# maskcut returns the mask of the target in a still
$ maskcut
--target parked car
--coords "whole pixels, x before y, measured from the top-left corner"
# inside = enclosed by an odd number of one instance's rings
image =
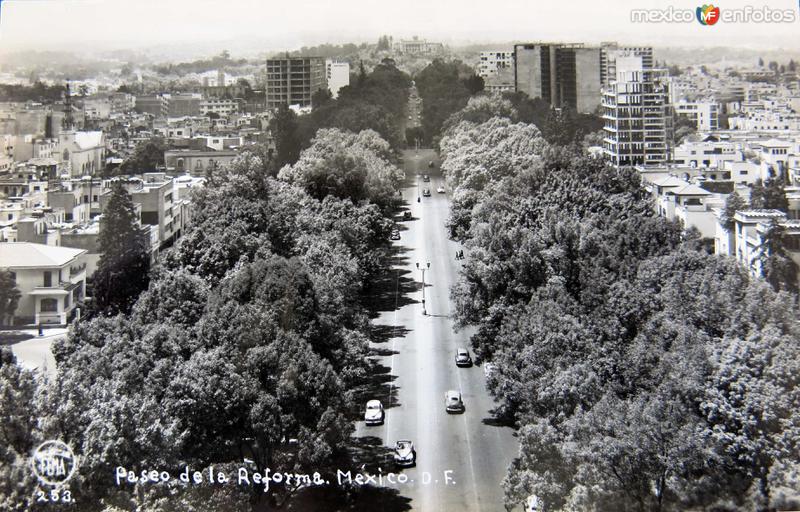
[[[446,193],[445,192],[445,190],[443,186],[439,186],[438,188],[437,186],[437,193],[442,194]]]
[[[428,188],[424,189],[423,188],[422,195],[426,197],[430,197],[431,195],[430,189],[426,189]]]
[[[455,358],[455,362],[457,366],[462,367],[469,367],[473,365],[472,360],[468,351],[466,348],[458,348],[456,352]]]
[[[403,218],[407,220],[412,218],[412,214],[410,210],[406,210],[403,214]]]
[[[404,466],[413,466],[416,461],[416,453],[413,444],[410,440],[400,440],[396,442],[394,450],[394,460],[397,465]]]
[[[464,405],[461,396],[460,392],[454,390],[450,390],[445,393],[445,401],[446,411],[449,413],[456,413],[464,411]]]
[[[434,168],[435,166],[434,162],[433,161],[429,161],[428,166],[430,168]]]
[[[401,236],[398,230],[393,230],[390,237],[391,240],[396,241],[401,239]]]
[[[423,181],[426,182],[430,182],[430,178],[429,175],[424,175],[423,177]]]
[[[383,424],[384,420],[384,410],[382,404],[379,400],[371,400],[367,402],[364,417],[365,423],[368,425],[378,425]]]

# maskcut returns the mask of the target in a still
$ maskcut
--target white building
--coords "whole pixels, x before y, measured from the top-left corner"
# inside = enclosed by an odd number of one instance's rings
[[[669,160],[670,152],[669,146],[672,136],[672,111],[670,101],[669,84],[666,70],[650,68],[648,63],[642,55],[631,53],[627,55],[617,55],[614,60],[615,79],[609,81],[608,86],[603,88],[602,103],[604,126],[604,152],[608,159],[616,166],[653,165],[663,164]]]
[[[480,54],[480,61],[478,65],[478,75],[485,79],[498,74],[499,70],[505,69],[509,69],[513,70],[514,64],[514,50],[494,50],[492,51],[482,51]]]
[[[719,129],[719,104],[712,100],[700,101],[687,101],[683,100],[674,104],[675,114],[685,116],[694,123],[698,131],[705,132],[711,131]]]
[[[0,269],[11,272],[21,296],[14,317],[16,323],[55,324],[66,324],[77,304],[86,294],[86,273],[85,250],[23,242],[2,242],[0,246]]]
[[[350,66],[348,62],[343,62],[327,59],[326,62],[326,72],[328,88],[333,98],[337,98],[340,88],[350,85]]]

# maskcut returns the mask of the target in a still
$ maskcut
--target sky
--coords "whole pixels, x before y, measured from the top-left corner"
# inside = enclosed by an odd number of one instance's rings
[[[155,46],[232,41],[249,42],[268,51],[291,49],[328,42],[332,43],[374,41],[383,33],[397,38],[415,36],[454,45],[519,40],[572,41],[594,43],[611,40],[623,43],[671,46],[717,46],[800,50],[800,0],[725,0],[717,5],[721,10],[747,7],[791,10],[796,20],[792,23],[718,23],[712,26],[703,26],[695,20],[687,23],[633,23],[630,9],[690,9],[693,13],[700,3],[683,0],[630,1],[577,0],[550,2],[530,0],[336,0],[0,0],[0,47],[6,51],[22,49],[65,50],[134,49]]]

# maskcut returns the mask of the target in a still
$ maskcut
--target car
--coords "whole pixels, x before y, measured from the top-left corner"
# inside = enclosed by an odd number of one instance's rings
[[[406,219],[410,219],[412,218],[412,214],[410,210],[407,210],[403,212],[403,218]]]
[[[444,187],[440,186],[438,187],[437,188],[437,193],[442,194],[446,193]]]
[[[396,442],[394,450],[394,460],[397,465],[402,466],[413,466],[416,461],[416,453],[413,444],[410,440],[400,440]]]
[[[433,161],[429,161],[428,166],[430,168],[434,168],[435,166],[434,162]]]
[[[391,234],[390,239],[396,241],[396,240],[400,240],[401,238],[400,234],[398,230],[393,230]]]
[[[455,362],[457,366],[462,367],[468,367],[472,366],[472,360],[468,351],[466,348],[458,348],[456,352],[455,358]]]
[[[445,393],[445,405],[447,413],[456,413],[464,411],[464,405],[462,400],[461,393],[455,390],[450,390]]]
[[[383,424],[385,415],[382,403],[378,400],[369,400],[366,405],[364,416],[365,423],[368,425],[378,425]]]
[[[412,120],[412,116],[408,116],[408,120]]]
[[[539,497],[535,495],[530,495],[525,501],[525,507],[524,512],[543,512],[544,508],[542,501]]]
[[[426,182],[430,182],[430,179],[429,175],[423,175],[423,181]]]
[[[430,189],[426,189],[428,188],[424,189],[423,188],[422,195],[425,197],[430,197],[431,195]]]

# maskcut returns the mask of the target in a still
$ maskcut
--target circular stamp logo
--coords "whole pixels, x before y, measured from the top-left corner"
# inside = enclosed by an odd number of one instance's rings
[[[34,452],[32,462],[33,466],[33,470],[40,483],[53,486],[60,486],[67,482],[72,476],[77,466],[77,460],[70,447],[61,441],[55,440],[48,440],[39,445]]]

